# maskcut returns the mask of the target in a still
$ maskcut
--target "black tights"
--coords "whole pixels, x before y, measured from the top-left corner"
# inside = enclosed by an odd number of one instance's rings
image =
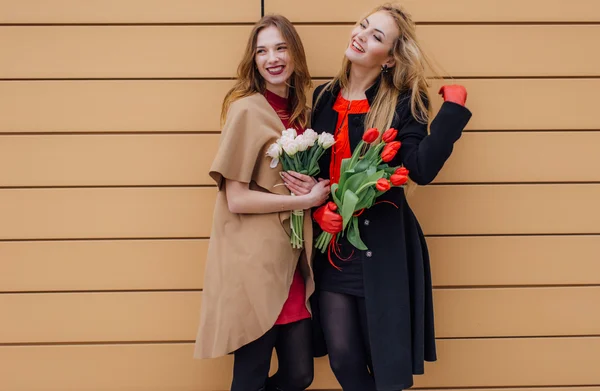
[[[233,382],[230,391],[257,391],[261,390],[274,391],[303,391],[312,383],[314,371],[311,326],[310,318],[293,323],[275,326],[261,337],[234,352]],[[275,348],[278,359],[278,370],[272,377],[268,378],[273,348]]]
[[[330,365],[338,381],[342,387],[343,391],[376,391],[375,382],[372,373],[371,357],[367,326],[365,302],[364,298],[344,294],[320,291],[319,298],[321,321],[329,356]]]

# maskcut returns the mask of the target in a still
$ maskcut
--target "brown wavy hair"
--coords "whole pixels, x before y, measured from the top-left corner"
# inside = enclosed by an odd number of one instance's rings
[[[254,25],[247,43],[243,57],[238,67],[236,83],[226,95],[223,102],[221,113],[221,124],[224,124],[229,107],[236,100],[258,93],[264,94],[266,87],[266,83],[256,66],[255,61],[258,34],[265,28],[274,26],[279,30],[287,45],[294,68],[293,73],[288,81],[288,86],[290,90],[289,97],[291,108],[291,115],[289,120],[291,124],[306,127],[308,122],[307,92],[312,84],[304,48],[296,29],[288,19],[280,15],[267,15],[262,18]]]

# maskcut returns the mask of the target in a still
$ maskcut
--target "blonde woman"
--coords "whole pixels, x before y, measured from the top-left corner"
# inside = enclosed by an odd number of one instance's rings
[[[407,202],[403,188],[393,188],[382,196],[383,201],[359,215],[360,236],[370,250],[366,251],[355,250],[344,238],[340,238],[340,257],[330,254],[335,267],[319,251],[314,261],[317,286],[317,299],[313,308],[325,341],[317,351],[317,355],[324,355],[326,346],[332,369],[344,391],[389,391],[406,389],[413,385],[413,374],[424,373],[424,361],[434,361],[436,357],[430,266],[426,242],[418,222]],[[322,160],[321,175],[335,184],[339,180],[341,160],[350,156],[366,129],[374,127],[382,131],[392,127],[398,130],[397,140],[403,144],[390,166],[404,165],[408,170],[410,178],[419,185],[426,185],[433,180],[448,158],[471,116],[470,111],[465,108],[466,92],[462,86],[445,86],[442,91],[445,101],[427,133],[429,103],[425,70],[427,63],[416,38],[415,27],[408,14],[396,5],[383,5],[375,9],[352,28],[342,68],[334,80],[316,89],[313,101],[312,128],[334,134],[337,141],[331,152]],[[318,225],[329,232],[341,231],[341,216],[324,207],[313,213]],[[285,174],[289,189],[302,195],[301,183]]]
[[[251,391],[266,390],[299,391],[309,387],[313,377],[313,358],[309,298],[314,291],[313,273],[310,264],[311,242],[307,241],[304,253],[292,248],[288,232],[290,211],[321,205],[329,195],[329,181],[309,181],[310,192],[292,198],[280,176],[280,166],[271,169],[266,154],[269,145],[281,136],[282,130],[292,127],[301,133],[307,124],[306,92],[311,82],[303,47],[296,30],[285,17],[274,15],[262,18],[253,28],[242,60],[238,69],[238,81],[224,99],[222,114],[224,122],[219,148],[210,172],[218,187],[204,283],[201,317],[195,352],[196,358],[211,358],[234,353],[232,391]],[[277,352],[279,364],[277,373],[268,378],[273,349]],[[307,213],[304,236],[312,238],[312,222]]]

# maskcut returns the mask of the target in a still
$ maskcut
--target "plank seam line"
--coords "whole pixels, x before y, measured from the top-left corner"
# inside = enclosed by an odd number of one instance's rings
[[[12,291],[0,291],[0,296],[21,295],[79,294],[111,294],[134,293],[196,293],[203,292],[203,288],[148,288],[146,289],[116,289],[62,290]],[[515,285],[466,285],[462,286],[458,285],[455,286],[433,285],[433,291],[457,291],[480,290],[545,290],[550,288],[563,289],[600,288],[600,283],[590,283],[588,284],[565,284]]]
[[[142,184],[140,185],[44,185],[22,186],[0,186],[0,190],[41,190],[64,189],[166,189],[217,189],[216,185],[208,184]],[[499,181],[497,182],[446,182],[432,183],[426,186],[431,187],[450,186],[454,187],[475,186],[479,187],[486,186],[546,186],[550,185],[559,186],[588,185],[599,185],[600,181],[574,181],[570,182],[562,181],[532,182],[507,182]]]
[[[37,346],[79,346],[110,345],[144,345],[179,344],[191,344],[195,343],[195,340],[175,340],[171,341],[165,340],[145,340],[141,341],[93,341],[77,342],[73,341],[63,342],[28,342],[0,343],[0,347],[14,347]],[[445,338],[436,338],[436,341],[450,340],[455,341],[461,340],[468,341],[478,340],[483,341],[496,340],[500,339],[504,340],[509,339],[515,340],[520,339],[545,339],[549,340],[556,339],[584,339],[599,338],[600,335],[573,335],[571,336],[523,336],[491,337],[467,337]]]
[[[0,78],[0,82],[30,82],[67,81],[168,81],[234,81],[236,76],[222,77],[158,77],[93,77],[53,78],[49,77],[31,78],[20,77],[12,78]],[[531,75],[527,76],[521,75],[507,75],[503,76],[493,75],[475,76],[459,75],[444,77],[428,77],[429,80],[455,80],[459,79],[464,80],[571,80],[586,79],[595,80],[600,79],[600,75]],[[311,76],[315,80],[329,80],[333,76],[324,76]]]
[[[72,131],[48,131],[44,132],[34,131],[23,131],[19,132],[0,132],[0,138],[6,136],[21,136],[25,137],[30,136],[104,136],[129,136],[133,135],[138,136],[169,136],[206,135],[220,135],[221,131],[96,131],[84,131],[80,132]]]
[[[166,188],[169,189],[183,189],[187,188],[192,189],[216,188],[216,185],[196,184],[183,184],[179,185],[175,184],[171,185],[160,185],[151,184],[147,185],[66,185],[44,186],[0,186],[0,190],[34,190],[69,189],[141,189],[155,189],[153,188],[162,189]]]
[[[220,135],[221,131],[217,130],[207,131],[196,130],[186,131],[179,130],[169,131],[160,130],[154,131],[111,131],[107,130],[99,131],[30,131],[24,130],[22,131],[0,132],[0,137],[9,136],[21,136],[25,137],[32,136],[127,136],[131,135],[140,136],[149,136],[160,135],[164,136],[209,135]],[[516,133],[533,134],[556,133],[564,133],[570,135],[574,133],[600,133],[600,128],[592,129],[540,129],[465,129],[464,134],[505,134]]]
[[[115,237],[93,238],[26,238],[16,239],[0,238],[0,244],[3,242],[52,242],[75,241],[149,241],[172,240],[208,240],[209,236],[188,236],[178,237],[175,236],[171,237]]]
[[[418,21],[414,23],[418,26],[459,26],[536,26],[534,27],[543,26],[600,26],[600,21],[515,21],[487,21],[484,20],[480,21]],[[295,26],[352,26],[356,23],[353,21],[324,21],[314,22],[300,21],[302,22],[291,20]]]
[[[207,236],[203,236],[163,237],[158,236],[156,237],[96,237],[70,238],[66,237],[60,238],[0,238],[0,243],[25,242],[58,242],[81,241],[157,241],[166,240],[170,241],[183,240],[207,240],[211,238]],[[568,237],[579,236],[583,237],[600,236],[600,232],[587,232],[585,233],[503,233],[481,234],[428,234],[424,236],[427,238],[459,238],[502,237]]]
[[[245,22],[137,22],[121,22],[107,23],[93,22],[87,23],[83,22],[79,23],[69,22],[30,23],[26,22],[20,23],[0,23],[0,29],[3,27],[222,27],[250,27],[254,25],[255,22],[247,21]]]
[[[558,233],[553,233],[478,233],[468,233],[446,234],[426,234],[425,237],[428,238],[450,238],[463,237],[467,238],[490,237],[538,237],[559,236],[563,237],[584,236],[596,236],[600,235],[600,232],[588,232],[566,233]]]
[[[0,28],[5,27],[222,27],[253,26],[255,22],[249,21],[244,21],[240,22],[114,22],[110,23],[104,22],[12,22],[0,23]],[[453,27],[468,26],[532,26],[536,27],[543,26],[600,26],[600,21],[561,21],[557,20],[541,21],[532,20],[516,21],[497,21],[489,20],[473,21],[418,21],[414,23],[418,26],[438,26],[442,27],[449,26]],[[356,21],[297,21],[291,20],[295,26],[353,26]],[[261,0],[261,16],[265,16],[264,0]]]
[[[586,384],[587,385],[536,385],[514,386],[515,385],[507,386],[471,386],[453,387],[449,386],[443,387],[415,387],[412,389],[429,390],[487,390],[504,389],[502,390],[520,389],[524,388],[533,390],[540,389],[561,389],[580,388],[584,389],[588,388],[592,388],[600,386],[600,384],[594,384],[590,385]],[[335,390],[321,390],[324,391],[337,391]]]

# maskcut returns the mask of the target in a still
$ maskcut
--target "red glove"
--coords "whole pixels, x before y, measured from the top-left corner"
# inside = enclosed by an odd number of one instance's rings
[[[337,210],[337,206],[334,202],[330,202],[318,208],[313,214],[314,219],[319,225],[323,231],[333,234],[335,234],[342,231],[343,227],[343,220],[340,214],[336,212]]]
[[[467,92],[465,87],[461,85],[447,85],[440,88],[439,93],[443,97],[444,101],[448,101],[464,106],[466,102],[467,96]]]

